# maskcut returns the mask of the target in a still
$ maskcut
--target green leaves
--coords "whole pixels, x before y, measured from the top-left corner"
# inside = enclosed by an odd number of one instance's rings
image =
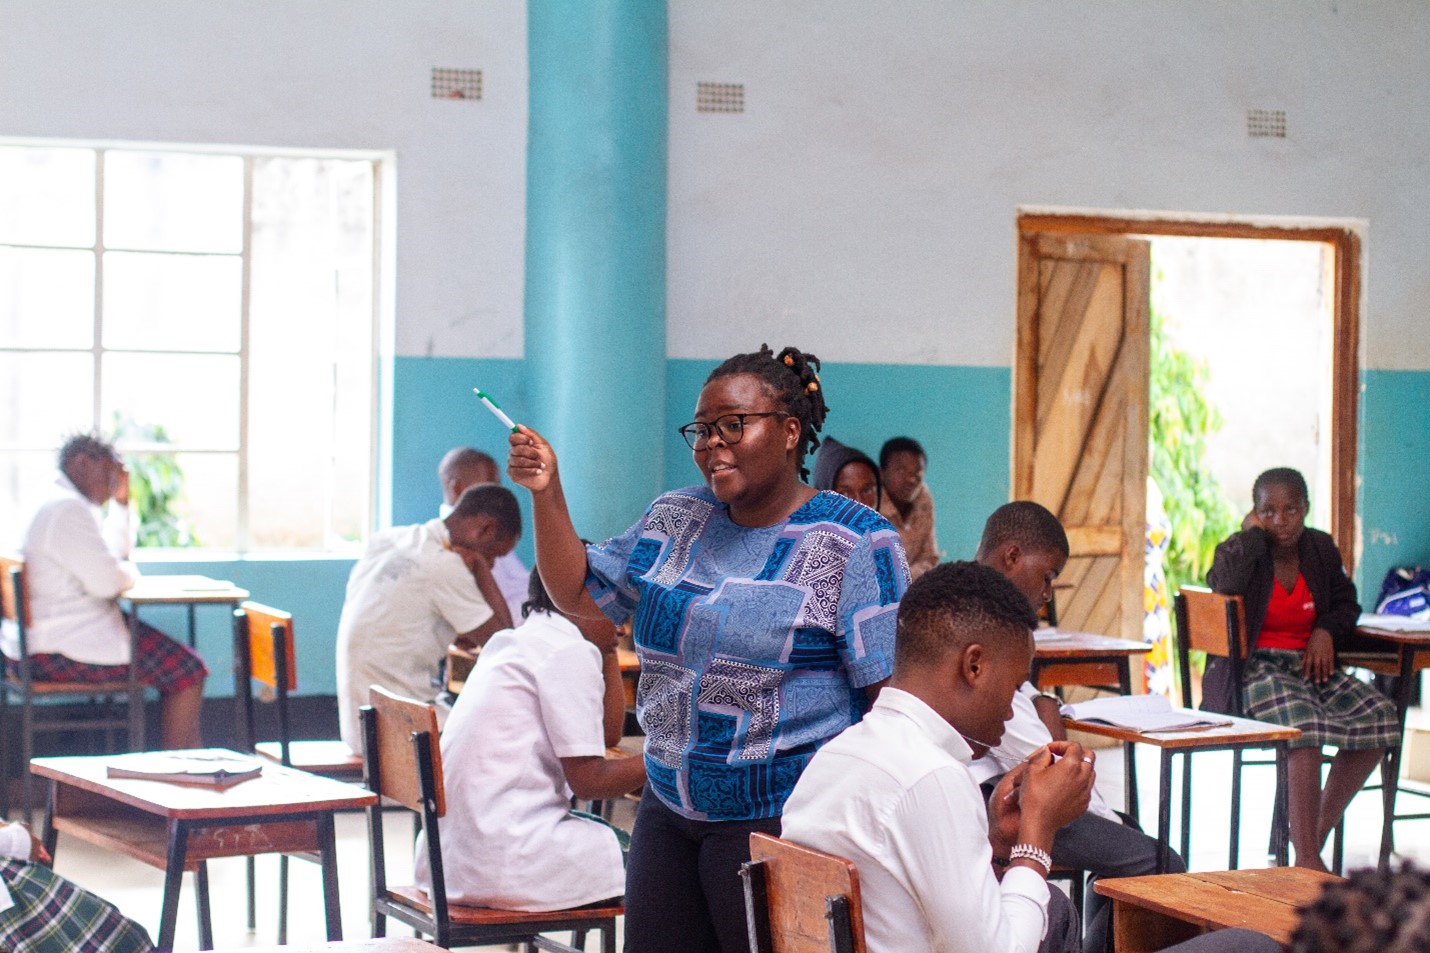
[[[173,453],[146,451],[127,455],[125,462],[130,474],[130,499],[138,517],[137,544],[142,547],[193,547],[201,545],[188,523],[173,511],[183,494],[185,476]],[[131,418],[115,413],[113,441],[147,444],[171,444],[172,440],[162,425],[138,424]]]
[[[1172,532],[1164,564],[1170,593],[1184,584],[1203,584],[1217,544],[1238,527],[1238,517],[1214,476],[1205,467],[1206,437],[1220,429],[1223,422],[1220,412],[1204,397],[1209,375],[1206,365],[1175,347],[1164,331],[1164,318],[1153,306],[1150,317],[1152,347],[1149,390],[1150,472],[1161,491]]]

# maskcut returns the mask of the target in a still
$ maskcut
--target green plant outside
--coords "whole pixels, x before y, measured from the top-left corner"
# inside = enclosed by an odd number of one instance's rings
[[[125,462],[130,474],[130,499],[138,520],[137,545],[141,547],[183,548],[200,546],[200,542],[187,522],[174,511],[183,494],[185,478],[174,453],[147,452],[126,455]],[[162,425],[144,425],[116,414],[114,425],[114,440],[151,444],[170,444],[172,440]]]
[[[1216,545],[1239,527],[1239,518],[1213,474],[1205,466],[1206,438],[1220,429],[1223,422],[1220,413],[1204,396],[1209,377],[1207,366],[1174,346],[1164,331],[1164,318],[1153,304],[1150,314],[1151,346],[1149,402],[1150,472],[1162,494],[1171,532],[1164,563],[1169,592],[1175,593],[1183,584],[1204,585]]]

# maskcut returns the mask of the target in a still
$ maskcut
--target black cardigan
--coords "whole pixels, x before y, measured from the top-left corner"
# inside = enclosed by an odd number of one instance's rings
[[[1355,585],[1346,574],[1338,548],[1329,534],[1307,527],[1298,542],[1300,569],[1314,600],[1316,615],[1313,627],[1327,629],[1338,652],[1362,647],[1354,629],[1360,612]],[[1207,582],[1218,593],[1243,595],[1249,648],[1254,651],[1265,618],[1275,578],[1269,533],[1260,527],[1253,527],[1230,536],[1217,547]],[[1230,684],[1230,667],[1222,658],[1210,658],[1203,681],[1203,709],[1230,713],[1236,688]]]

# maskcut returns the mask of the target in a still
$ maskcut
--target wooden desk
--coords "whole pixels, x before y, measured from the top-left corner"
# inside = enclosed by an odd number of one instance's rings
[[[119,598],[129,603],[131,624],[137,624],[139,617],[139,607],[145,605],[187,605],[188,643],[191,648],[196,645],[196,606],[207,604],[227,605],[232,610],[249,597],[250,593],[228,581],[196,575],[157,575],[153,576],[141,576],[134,586],[120,594]]]
[[[1150,643],[1133,641],[1090,633],[1060,630],[1042,629],[1035,632],[1035,652],[1029,679],[1040,689],[1066,685],[1118,685],[1123,694],[1132,694],[1130,657],[1149,653],[1153,647]]]
[[[1285,778],[1287,742],[1300,737],[1300,730],[1248,719],[1230,719],[1230,725],[1192,731],[1145,733],[1098,723],[1065,718],[1064,723],[1067,728],[1124,741],[1130,761],[1133,743],[1154,745],[1161,750],[1157,839],[1158,839],[1158,871],[1166,871],[1170,848],[1171,770],[1173,756],[1180,753],[1186,756],[1199,751],[1275,748],[1278,775]],[[1182,801],[1182,852],[1185,860],[1189,845],[1190,801],[1190,766],[1184,763]],[[1229,866],[1235,868],[1237,864],[1240,804],[1232,802]],[[1128,813],[1138,818],[1133,776],[1129,771]],[[1277,863],[1283,867],[1287,862],[1285,838],[1278,840]],[[1282,817],[1286,817],[1286,784],[1279,784],[1278,789]],[[1208,718],[1208,713],[1183,710],[1190,715]]]
[[[31,763],[31,772],[50,781],[44,828],[45,846],[53,855],[59,830],[129,856],[166,872],[157,949],[172,950],[179,893],[184,871],[195,871],[201,948],[212,949],[206,860],[210,858],[311,851],[320,853],[329,940],[342,940],[333,817],[335,810],[361,808],[376,802],[376,795],[360,787],[265,763],[261,776],[222,790],[154,781],[106,777],[106,766],[124,755],[35,758]]]
[[[1381,666],[1361,658],[1347,659],[1348,664],[1362,666],[1376,672],[1395,676],[1397,680],[1394,699],[1403,743],[1391,748],[1387,754],[1386,775],[1393,782],[1382,785],[1383,825],[1379,863],[1384,869],[1393,850],[1393,826],[1396,819],[1422,819],[1430,815],[1420,814],[1396,815],[1395,803],[1399,788],[1400,768],[1407,711],[1413,691],[1413,679],[1419,671],[1430,667],[1430,621],[1423,628],[1412,631],[1395,631],[1367,626],[1357,627],[1357,633],[1384,642],[1393,655],[1387,658],[1389,665]],[[1421,792],[1407,789],[1408,793],[1424,796]]]
[[[472,651],[459,647],[455,643],[448,646],[447,659],[447,674],[446,681],[447,691],[454,695],[460,694],[481,650]],[[630,650],[618,647],[616,651],[625,691],[627,709],[633,709],[635,705],[636,691],[640,670],[640,664],[637,654]]]
[[[1114,949],[1119,953],[1150,953],[1214,930],[1236,927],[1261,932],[1287,947],[1298,922],[1297,907],[1318,898],[1324,884],[1342,879],[1333,875],[1294,867],[1099,879],[1093,889],[1113,900]]]

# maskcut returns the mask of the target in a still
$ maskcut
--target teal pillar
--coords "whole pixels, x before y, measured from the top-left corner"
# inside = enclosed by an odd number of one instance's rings
[[[531,424],[550,440],[559,457],[568,499],[578,532],[597,540],[629,527],[663,487],[665,376],[665,264],[668,40],[666,0],[529,0],[529,110],[524,345]]]

